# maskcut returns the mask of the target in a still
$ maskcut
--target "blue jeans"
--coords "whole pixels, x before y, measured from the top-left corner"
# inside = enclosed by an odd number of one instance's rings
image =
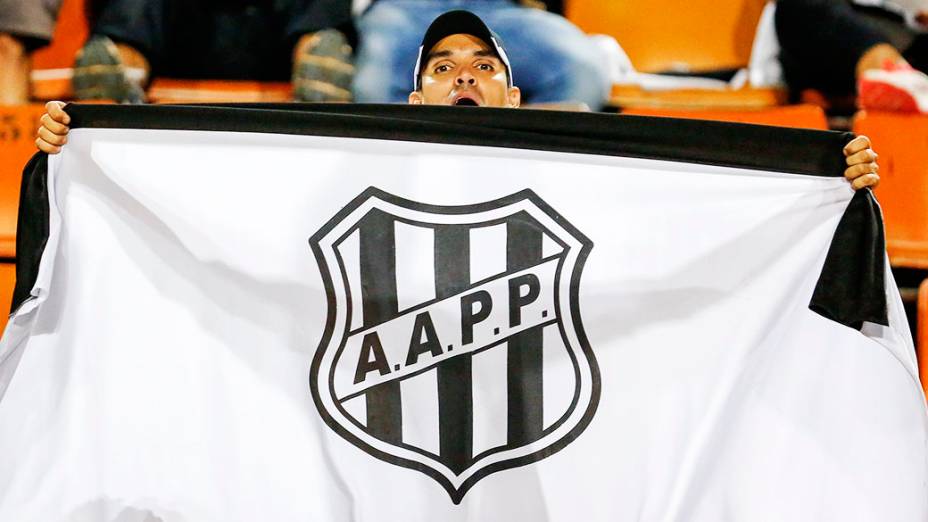
[[[356,60],[357,69],[354,86],[354,101],[372,103],[405,103],[413,87],[413,77],[417,51],[428,25],[443,12],[455,9],[466,9],[480,16],[489,27],[501,37],[512,65],[512,75],[515,85],[521,88],[524,103],[564,102],[584,102],[596,111],[606,100],[610,83],[601,65],[600,52],[584,33],[561,16],[536,9],[520,7],[507,0],[375,0],[374,4],[358,21],[360,43]]]

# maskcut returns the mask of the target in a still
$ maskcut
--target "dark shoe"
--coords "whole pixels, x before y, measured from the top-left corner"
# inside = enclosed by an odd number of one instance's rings
[[[79,100],[111,100],[121,103],[144,103],[144,92],[139,83],[129,78],[127,69],[121,60],[116,45],[109,37],[96,35],[90,38],[78,54],[76,58],[72,84],[75,97]]]
[[[351,102],[351,85],[355,71],[352,61],[352,50],[345,37],[341,32],[333,29],[326,29],[310,35],[311,42],[297,55],[292,75],[294,101],[319,102]]]

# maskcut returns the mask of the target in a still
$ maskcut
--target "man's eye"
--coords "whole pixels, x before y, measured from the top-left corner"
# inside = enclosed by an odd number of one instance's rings
[[[442,73],[446,72],[450,70],[450,66],[446,65],[439,65],[434,69],[435,73]]]
[[[492,65],[490,64],[480,64],[479,66],[478,64],[478,69],[484,71],[493,71],[494,69]]]

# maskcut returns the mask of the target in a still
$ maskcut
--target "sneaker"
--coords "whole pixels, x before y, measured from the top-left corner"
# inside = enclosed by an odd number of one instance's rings
[[[351,85],[355,70],[352,61],[352,50],[345,37],[339,30],[327,29],[309,35],[310,41],[299,53],[295,60],[292,79],[294,100],[310,102],[348,102],[352,100]]]
[[[881,69],[866,70],[858,82],[858,103],[862,109],[895,112],[928,114],[928,76],[906,64],[896,64],[887,62]]]
[[[145,96],[139,81],[131,79],[129,71],[121,61],[117,47],[111,39],[105,36],[95,35],[89,39],[76,56],[72,85],[75,97],[79,100],[111,100],[121,103],[143,103]]]

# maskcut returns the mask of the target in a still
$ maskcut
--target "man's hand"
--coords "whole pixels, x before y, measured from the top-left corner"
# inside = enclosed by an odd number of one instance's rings
[[[65,103],[58,101],[51,101],[46,104],[46,113],[41,117],[40,121],[41,125],[38,130],[35,142],[37,146],[40,150],[49,154],[56,154],[60,152],[62,147],[67,141],[67,136],[69,130],[70,117],[63,110]]]
[[[849,166],[845,171],[844,175],[851,182],[853,190],[859,190],[865,187],[875,188],[878,184],[880,180],[878,173],[880,168],[877,162],[878,155],[872,150],[870,140],[865,136],[858,136],[844,147],[843,152],[846,157],[846,161]]]

